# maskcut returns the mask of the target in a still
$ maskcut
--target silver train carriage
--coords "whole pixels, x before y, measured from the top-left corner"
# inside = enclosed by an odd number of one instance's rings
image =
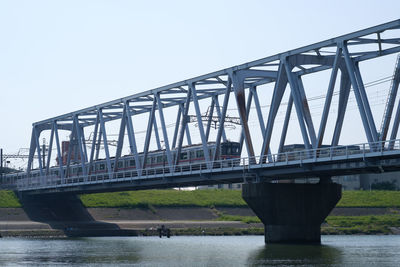
[[[175,172],[204,169],[207,168],[205,160],[203,146],[200,144],[182,147],[177,166],[175,166]],[[240,166],[240,143],[227,141],[221,143],[219,156],[213,166],[213,168]],[[147,156],[145,167],[142,171],[142,175],[150,175],[166,173],[170,172],[166,152],[165,150],[158,150],[156,151],[150,151]],[[114,158],[111,158],[111,166],[113,178],[125,178],[138,176],[135,159],[134,155],[125,155],[118,159],[116,169]],[[110,179],[107,167],[107,162],[104,158],[93,162],[89,172],[89,163],[84,164],[87,169],[88,181],[93,181]],[[63,170],[66,183],[70,183],[83,182],[84,180],[81,162],[72,162],[67,172],[64,165]],[[45,183],[57,184],[61,183],[60,166],[54,166],[50,168],[48,177],[51,179]],[[10,183],[15,183],[28,177],[25,172],[20,172],[7,175],[7,181]],[[37,169],[30,171],[30,184],[37,180],[36,183],[39,183],[40,171]],[[215,148],[215,142],[209,142],[207,146],[210,157],[214,156]],[[173,149],[171,153],[174,163],[176,159],[177,150]],[[142,166],[143,160],[143,153],[139,153],[140,166]]]

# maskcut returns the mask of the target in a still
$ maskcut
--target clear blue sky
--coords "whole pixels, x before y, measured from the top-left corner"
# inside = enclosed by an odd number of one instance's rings
[[[1,0],[0,5],[0,145],[7,153],[16,152],[20,148],[29,146],[32,123],[37,121],[150,89],[274,54],[400,18],[400,1],[205,1],[100,1],[29,1]]]

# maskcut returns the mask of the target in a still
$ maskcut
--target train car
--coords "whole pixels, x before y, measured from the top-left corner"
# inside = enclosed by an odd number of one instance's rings
[[[118,159],[116,169],[115,166],[115,158],[111,158],[111,168],[114,175],[110,178],[106,159],[101,159],[93,162],[89,171],[89,163],[84,164],[87,169],[88,177],[88,181],[106,180],[112,178],[121,178],[134,177],[139,175],[136,169],[135,157],[132,155],[125,155]],[[175,167],[177,172],[183,171],[205,169],[207,168],[202,144],[183,146],[179,156],[178,163]],[[216,163],[213,167],[225,167],[238,166],[240,163],[240,143],[227,141],[220,144],[219,156]],[[168,162],[165,149],[164,150],[150,151],[147,156],[144,170],[144,175],[150,175],[166,173],[170,172],[170,168]],[[66,183],[72,183],[83,182],[85,178],[83,174],[82,166],[79,162],[71,165],[67,172],[65,165],[63,168]],[[50,180],[46,183],[61,184],[60,166],[54,166],[49,169],[49,174]],[[29,179],[29,184],[39,183],[40,172],[36,169],[31,171]],[[216,144],[211,142],[206,145],[211,159],[214,156]],[[173,149],[170,154],[174,163],[177,159],[177,149]],[[140,166],[142,166],[144,156],[143,153],[139,153]],[[14,177],[19,180],[26,178],[26,174]]]
[[[360,147],[356,145],[331,147],[330,145],[323,145],[317,150],[312,150],[310,151],[306,150],[304,144],[292,144],[290,145],[285,145],[282,150],[282,153],[278,155],[278,161],[290,161],[310,158],[315,156],[315,151],[318,158],[323,158],[333,156],[338,156],[345,155],[360,154]]]

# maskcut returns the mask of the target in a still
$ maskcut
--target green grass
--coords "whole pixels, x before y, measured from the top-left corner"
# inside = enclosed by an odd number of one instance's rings
[[[222,214],[216,219],[219,221],[241,221],[241,222],[249,224],[250,223],[260,223],[261,221],[258,217],[254,216],[248,216],[232,215]]]
[[[352,227],[356,225],[359,226],[369,226],[373,225],[380,226],[385,226],[400,227],[400,215],[394,214],[388,215],[382,215],[352,216],[328,216],[326,220],[329,226],[336,227]]]
[[[87,194],[81,196],[82,201],[86,207],[144,207],[148,208],[153,206],[158,207],[211,207],[215,206],[226,207],[248,207],[242,198],[240,190],[224,190],[220,189],[187,191],[172,190],[154,190],[132,191],[109,193]],[[342,198],[336,207],[400,207],[400,191],[344,191]],[[6,190],[0,190],[0,207],[19,207],[21,206],[13,192]]]
[[[380,215],[376,216],[330,216],[326,219],[326,223],[322,226],[321,230],[323,234],[387,234],[391,233],[391,227],[400,227],[400,215]],[[255,216],[237,216],[221,214],[217,220],[226,221],[240,221],[246,223],[256,223],[261,221]]]
[[[384,215],[374,216],[370,215],[368,216],[330,216],[326,219],[327,225],[321,228],[324,230],[322,232],[326,234],[387,234],[391,232],[390,227],[400,227],[400,215]]]
[[[132,191],[109,193],[103,193],[82,195],[81,199],[86,207],[147,207],[151,206],[160,207],[211,207],[215,206],[236,207],[246,207],[247,205],[241,197],[241,191],[227,190],[205,190],[185,191],[171,190],[158,190]]]
[[[342,198],[338,203],[337,207],[400,207],[400,191],[342,191]]]
[[[112,193],[86,194],[81,196],[83,203],[88,207],[137,207],[160,206],[172,207],[181,206],[204,207],[220,206],[237,207],[247,207],[246,203],[242,199],[240,190],[202,190],[188,191],[166,190],[148,190],[146,191],[132,191]],[[337,206],[340,207],[400,207],[400,191],[344,191],[341,199]]]
[[[0,190],[0,208],[20,208],[21,206],[21,205],[18,199],[14,193],[13,191],[7,190]]]

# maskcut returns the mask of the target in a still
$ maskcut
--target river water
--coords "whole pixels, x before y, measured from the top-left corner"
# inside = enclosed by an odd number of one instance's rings
[[[264,245],[264,236],[220,236],[216,237],[206,236],[196,237],[188,236],[161,238],[155,237],[117,237],[95,238],[57,239],[38,239],[4,238],[0,239],[0,266],[52,266],[56,265],[73,266],[325,266],[400,266],[400,236],[322,236],[322,245],[309,246],[289,245]]]

